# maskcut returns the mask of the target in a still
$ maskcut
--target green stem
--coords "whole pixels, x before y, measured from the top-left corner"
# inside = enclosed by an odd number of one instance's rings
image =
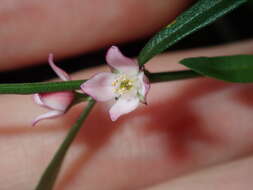
[[[193,71],[189,70],[185,70],[183,71],[178,71],[168,72],[152,73],[148,73],[147,75],[151,83],[164,82],[178,80],[193,78],[199,77],[203,76]]]
[[[69,132],[60,147],[56,153],[48,166],[44,172],[36,188],[36,190],[52,190],[57,177],[59,172],[66,153],[71,144],[72,143],[83,124],[83,123],[87,117],[93,107],[95,103],[95,101],[94,100],[90,98],[90,99],[87,106],[81,114],[78,120],[77,121],[69,131]]]
[[[70,80],[72,81],[53,82],[46,82],[26,83],[20,83],[0,84],[0,94],[31,94],[45,92],[67,91],[73,90],[80,89],[80,85],[86,80]]]
[[[0,84],[0,94],[31,94],[45,92],[67,91],[80,89],[80,85],[87,80],[71,80],[73,81],[52,82],[46,82],[30,83],[26,83]],[[148,78],[149,78],[151,83],[162,82],[177,80],[192,78],[198,77],[202,75],[190,70],[186,70],[184,71],[165,72],[155,73],[147,73]]]
[[[87,95],[82,93],[76,92],[75,91],[75,96],[74,100],[70,106],[68,107],[71,107],[75,105],[81,103],[79,102],[84,102],[89,100],[90,98],[91,97]]]

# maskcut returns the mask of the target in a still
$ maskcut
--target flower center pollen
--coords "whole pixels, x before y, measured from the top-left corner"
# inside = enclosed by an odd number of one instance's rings
[[[121,95],[126,93],[130,91],[134,85],[134,84],[133,80],[129,79],[127,76],[123,75],[119,76],[116,80],[112,82],[112,86],[114,87],[114,92]]]

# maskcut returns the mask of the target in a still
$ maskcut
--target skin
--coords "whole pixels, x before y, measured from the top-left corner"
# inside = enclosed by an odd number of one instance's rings
[[[100,47],[111,46],[111,44],[115,44],[128,41],[147,36],[169,22],[194,0],[183,0],[175,2],[171,0],[167,1],[159,0],[154,2],[153,0],[130,0],[126,1],[122,0],[76,0],[72,1],[66,0],[46,0],[42,1],[36,0],[1,0],[0,21],[1,25],[0,30],[0,51],[1,53],[0,57],[1,63],[0,68],[4,70],[20,67],[24,65],[38,63],[45,60],[50,52],[54,52],[55,56],[59,58],[86,52],[91,51]]]
[[[251,156],[253,151],[252,84],[233,84],[206,78],[188,80],[154,84],[148,96],[148,106],[141,105],[136,111],[122,117],[116,122],[111,122],[108,115],[109,103],[98,103],[95,107],[68,153],[55,188],[57,190],[72,190],[93,189],[118,190],[147,189],[151,190],[174,189],[192,189],[196,190],[207,189],[252,189],[252,170],[253,160]],[[50,4],[34,1],[28,5],[28,1],[13,1],[13,6],[9,5],[11,1],[4,0],[0,10],[0,26],[1,71],[38,63],[46,59],[49,51],[57,52],[56,57],[63,57],[93,50],[101,47],[142,37],[149,34],[170,21],[189,4],[189,1],[145,1],[145,8],[141,9],[143,1],[108,0],[106,5],[108,10],[104,8],[104,1],[91,1],[95,3],[90,5],[89,1],[56,1]],[[0,102],[1,108],[0,141],[1,160],[0,165],[0,190],[29,190],[34,188],[39,178],[66,134],[69,128],[75,121],[86,103],[74,107],[62,117],[56,119],[43,121],[33,128],[29,127],[33,118],[47,111],[33,103],[31,96],[9,95],[0,95]],[[147,65],[147,69],[154,71],[177,70],[184,68],[176,63],[184,57],[197,56],[209,56],[239,54],[251,54],[253,47],[253,41],[249,40],[242,42],[216,47],[212,47],[174,52],[155,57]],[[108,67],[100,67],[73,74],[73,79],[90,78],[95,72],[106,71]],[[109,14],[115,6],[121,9],[117,16]],[[133,9],[144,11],[137,19],[135,14],[130,14]],[[83,18],[82,22],[72,21],[72,16],[76,14]],[[78,11],[67,14],[68,6],[73,6]],[[114,23],[113,31],[108,29],[108,22]],[[89,25],[92,23],[99,23],[94,28]],[[96,9],[97,11],[84,11],[83,9]],[[32,31],[28,36],[24,35],[28,31]],[[39,10],[44,13],[49,13],[40,15]],[[31,22],[25,22],[26,17]],[[127,22],[128,18],[134,22]],[[29,42],[29,46],[23,46]],[[55,21],[58,16],[59,22]],[[17,33],[16,27],[20,28]]]

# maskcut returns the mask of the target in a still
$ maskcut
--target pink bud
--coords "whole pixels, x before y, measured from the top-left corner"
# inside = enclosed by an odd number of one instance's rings
[[[64,91],[60,92],[42,93],[34,94],[33,97],[34,101],[41,106],[51,110],[51,111],[36,117],[32,124],[33,126],[37,124],[40,120],[57,117],[64,114],[68,109],[71,105],[74,99],[74,92],[72,91]],[[49,64],[51,67],[55,72],[62,80],[66,81],[70,80],[70,76],[63,70],[54,64],[53,59],[53,54],[50,54],[48,60]]]
[[[65,92],[61,92],[45,93],[35,94],[33,97],[34,101],[41,106],[51,110],[51,111],[41,115],[35,118],[35,119],[33,122],[33,126],[41,120],[51,118],[57,117],[64,114],[68,109],[72,102],[74,98],[74,93],[71,91],[63,91]]]

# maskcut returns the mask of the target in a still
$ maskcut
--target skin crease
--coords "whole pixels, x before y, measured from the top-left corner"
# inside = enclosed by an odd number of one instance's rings
[[[229,180],[229,185],[235,189],[248,189],[252,187],[250,166],[252,165],[251,155],[253,151],[252,129],[252,84],[235,84],[209,79],[196,79],[154,84],[148,96],[148,106],[141,105],[136,111],[122,117],[116,122],[110,122],[108,113],[109,104],[98,102],[68,153],[55,190],[108,189],[112,190],[153,189],[186,189],[209,189],[228,189],[225,182]],[[69,128],[75,121],[86,103],[74,107],[63,117],[52,120],[43,121],[33,128],[29,127],[33,118],[38,115],[47,111],[33,103],[31,96],[9,95],[0,95],[0,102],[1,106],[0,141],[1,160],[0,165],[0,190],[29,190],[34,188],[39,178],[66,134]],[[253,41],[248,40],[231,45],[175,52],[159,56],[153,59],[146,66],[151,71],[159,71],[184,69],[176,63],[184,57],[197,56],[208,56],[252,53]],[[108,70],[108,67],[99,67],[72,75],[74,79],[88,78],[97,72]],[[58,53],[64,55],[64,51],[60,48]],[[15,40],[23,40],[18,35]],[[16,51],[21,51],[18,45]],[[200,185],[199,180],[204,181]],[[130,34],[129,39],[133,39]],[[28,55],[23,58],[28,59]]]
[[[209,190],[217,189],[220,190],[224,189],[237,190],[241,189],[246,190],[252,190],[252,179],[248,176],[252,176],[252,164],[253,160],[251,156],[248,158],[242,159],[235,161],[222,165],[210,168],[210,169],[197,172],[191,175],[173,180],[167,183],[160,185],[155,186],[157,187],[148,188],[148,190],[165,190],[169,189],[178,190],[191,189],[200,190],[204,189]]]

